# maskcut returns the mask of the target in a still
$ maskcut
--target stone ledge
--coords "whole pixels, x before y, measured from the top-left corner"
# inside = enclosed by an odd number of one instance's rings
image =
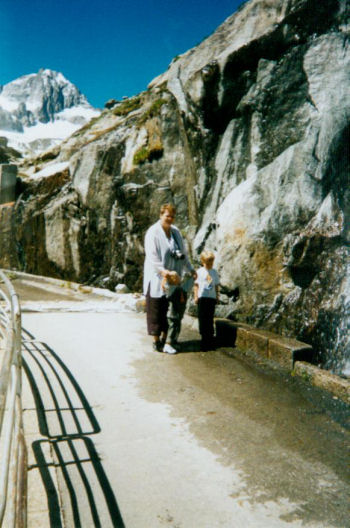
[[[260,330],[248,324],[217,318],[215,321],[218,344],[222,346],[235,346],[243,351],[248,350],[277,363],[282,367],[292,371],[295,361],[311,360],[313,351],[311,346],[305,343],[289,338],[284,337],[269,331]]]
[[[278,336],[275,338],[269,339],[268,350],[268,358],[279,363],[284,367],[292,370],[295,362],[301,360],[311,361],[313,353],[312,346],[296,340]]]
[[[350,405],[350,380],[342,378],[328,371],[323,370],[318,367],[302,361],[297,361],[294,366],[293,374],[300,377],[305,381],[315,386],[325,390],[332,394],[346,403]]]

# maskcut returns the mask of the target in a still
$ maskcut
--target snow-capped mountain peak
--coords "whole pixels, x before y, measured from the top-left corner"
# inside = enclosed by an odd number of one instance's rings
[[[92,118],[99,115],[100,111],[93,108],[76,86],[66,79],[62,73],[53,71],[49,69],[41,69],[38,73],[25,75],[5,85],[0,88],[0,135],[8,138],[10,146],[27,154],[37,153],[61,141],[70,135]]]

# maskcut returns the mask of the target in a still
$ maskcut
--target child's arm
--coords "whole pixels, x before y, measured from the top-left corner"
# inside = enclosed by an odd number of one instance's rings
[[[194,300],[197,305],[198,303],[198,291],[199,289],[198,284],[195,283],[194,286]]]
[[[216,294],[216,302],[220,301],[219,300],[219,285],[217,285],[215,286]]]

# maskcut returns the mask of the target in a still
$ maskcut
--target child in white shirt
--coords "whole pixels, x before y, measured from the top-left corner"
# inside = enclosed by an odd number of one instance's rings
[[[214,325],[213,323],[215,310],[215,306],[218,300],[219,274],[213,267],[215,256],[211,251],[203,251],[200,256],[202,266],[197,272],[197,278],[194,285],[194,298],[197,305],[198,303],[198,312],[199,330],[202,340],[201,345],[203,350],[209,350],[214,347]]]

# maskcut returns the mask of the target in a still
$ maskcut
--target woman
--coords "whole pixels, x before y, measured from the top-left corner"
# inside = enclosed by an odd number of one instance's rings
[[[171,204],[163,204],[160,209],[160,219],[147,230],[145,238],[145,253],[143,289],[146,296],[147,327],[149,335],[153,335],[153,349],[159,352],[163,351],[169,354],[177,353],[177,342],[181,327],[181,323],[185,310],[187,298],[187,293],[180,285],[186,270],[196,279],[196,274],[189,260],[181,233],[173,224],[175,218],[176,208]],[[179,285],[167,298],[164,284],[168,280]],[[170,313],[167,312],[170,304]]]

